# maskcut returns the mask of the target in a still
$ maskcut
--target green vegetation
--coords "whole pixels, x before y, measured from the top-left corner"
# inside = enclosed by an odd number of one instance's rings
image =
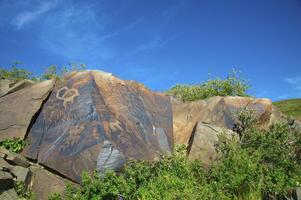
[[[0,69],[0,79],[7,79],[17,81],[28,79],[35,81],[44,80],[49,80],[53,78],[60,79],[64,74],[73,71],[85,70],[86,66],[87,65],[83,64],[70,63],[68,67],[64,66],[63,67],[59,67],[55,65],[52,65],[46,68],[45,72],[40,76],[37,76],[33,74],[33,73],[26,70],[18,67],[19,63],[21,62],[16,62],[16,63],[12,65],[10,70]]]
[[[14,188],[20,200],[28,200],[33,199],[33,194],[29,191],[26,189],[25,183],[19,181],[15,181],[14,184]]]
[[[261,130],[256,128],[256,122],[252,116],[252,111],[238,113],[240,136],[235,136],[228,138],[221,134],[219,138],[219,144],[217,148],[220,155],[220,160],[212,164],[211,169],[207,171],[203,169],[201,161],[186,162],[186,148],[182,146],[177,147],[176,151],[171,155],[163,155],[160,161],[155,162],[145,161],[131,161],[126,165],[121,173],[107,172],[102,178],[96,173],[90,175],[85,172],[82,177],[82,188],[78,189],[68,186],[66,199],[84,200],[93,199],[102,199],[111,200],[120,198],[133,200],[176,199],[226,199],[248,200],[269,199],[285,199],[289,194],[289,190],[294,187],[300,186],[301,180],[301,135],[285,124],[277,124],[273,125],[267,130]],[[56,194],[51,200],[60,199],[60,196]]]
[[[6,149],[16,153],[20,153],[24,148],[26,144],[27,143],[23,140],[18,138],[13,138],[15,139],[6,139],[2,141],[0,141],[0,147],[2,147]]]
[[[185,101],[193,101],[201,99],[204,99],[215,96],[248,96],[246,93],[250,86],[248,85],[247,81],[239,77],[237,71],[233,70],[227,77],[226,79],[222,79],[218,78],[214,79],[210,79],[203,83],[196,85],[181,85],[179,84],[166,91],[166,94],[173,96],[180,100]]]
[[[72,63],[68,65],[70,66],[68,67],[64,67],[66,66],[61,67],[55,66],[57,65],[52,65],[47,68],[40,78],[42,80],[49,80],[53,78],[58,79],[64,75],[66,73],[73,71],[77,71],[86,69],[86,65],[84,64],[78,64]]]
[[[18,68],[18,66],[20,63],[21,62],[16,62],[11,66],[11,70],[0,69],[0,79],[7,79],[19,81],[19,80],[28,79],[32,79],[32,73],[24,69]]]
[[[301,120],[301,99],[288,99],[290,100],[285,100],[272,103],[281,111],[287,115],[295,118]]]

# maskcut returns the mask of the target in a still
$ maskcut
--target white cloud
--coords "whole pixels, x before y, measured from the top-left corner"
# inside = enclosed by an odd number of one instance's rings
[[[90,3],[82,2],[74,3],[71,1],[62,1],[60,7],[53,13],[48,15],[41,26],[39,37],[42,46],[49,51],[62,56],[69,61],[86,62],[102,64],[107,61],[118,57],[118,51],[110,46],[109,40],[122,34],[125,32],[135,28],[135,26],[141,22],[141,18],[112,30],[108,27],[113,20],[109,15],[107,15],[102,5],[97,2]]]
[[[285,81],[291,84],[295,84],[293,85],[297,84],[301,84],[301,77],[295,77],[293,78],[286,78]]]
[[[31,11],[27,11],[23,12],[18,15],[13,19],[12,23],[17,29],[21,29],[25,26],[36,20],[42,15],[46,13],[57,6],[57,0],[54,0],[49,2],[44,2],[37,7],[33,10]]]
[[[286,82],[294,86],[294,89],[299,90],[301,90],[301,76],[297,76],[299,77],[287,78],[285,80]]]

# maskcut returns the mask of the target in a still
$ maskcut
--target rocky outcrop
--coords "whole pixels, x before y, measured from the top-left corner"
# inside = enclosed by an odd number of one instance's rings
[[[25,136],[30,124],[34,118],[34,116],[38,111],[40,109],[43,102],[47,97],[54,85],[54,80],[49,80],[34,84],[33,84],[15,92],[8,94],[5,96],[0,98],[0,141],[6,139],[19,138],[23,139]]]
[[[11,80],[3,79],[5,80],[0,80],[0,97],[2,97],[11,93],[15,92],[31,85],[35,83],[34,82],[30,80],[13,81]]]
[[[47,170],[40,167],[31,167],[32,174],[31,181],[28,186],[28,189],[34,194],[34,198],[38,200],[42,200],[47,199],[52,195],[56,193],[60,193],[63,198],[66,192],[66,188],[67,184],[74,186],[77,186],[74,183],[57,175],[52,173]]]
[[[192,133],[191,137],[189,141],[188,150],[187,155],[188,153],[188,160],[200,160],[205,168],[209,168],[212,162],[218,158],[216,148],[218,144],[219,139],[219,135],[224,134],[224,136],[228,138],[234,137],[237,135],[233,131],[213,125],[207,124],[202,122],[198,122]]]
[[[256,99],[248,97],[213,97],[205,100],[201,100],[193,102],[185,102],[185,103],[175,100],[172,102],[173,116],[173,125],[175,140],[176,143],[183,144],[187,145],[192,133],[194,127],[196,126],[197,122],[202,122],[213,125],[226,128],[227,129],[232,129],[236,123],[236,118],[235,116],[238,111],[244,108],[249,108],[254,110],[256,117],[260,123],[257,125],[263,128],[267,127],[269,124],[272,111],[272,104],[271,100],[267,99]]]
[[[54,193],[59,193],[64,196],[67,184],[71,184],[73,186],[77,186],[76,184],[49,171],[43,168],[44,167],[34,163],[29,162],[26,158],[21,155],[2,148],[0,148],[0,199],[7,200],[18,200],[19,198],[14,188],[14,182],[19,182],[23,183],[28,190],[32,192],[34,199],[38,200],[47,199]]]
[[[297,187],[299,188],[295,188],[293,192],[293,199],[296,200],[301,200],[301,187]]]
[[[0,148],[0,199],[11,200],[17,200],[19,199],[15,190],[14,189],[14,182],[17,181],[26,184],[29,182],[29,170],[28,168],[30,164],[29,163],[26,159],[26,158],[21,156],[21,155],[14,153],[2,148]],[[27,167],[23,167],[25,166],[23,165],[27,166]]]
[[[36,159],[40,163],[60,173],[74,181],[79,182],[82,171],[85,170],[91,171],[96,169],[102,172],[108,169],[118,170],[129,159],[134,159],[153,160],[158,158],[158,154],[171,152],[173,148],[172,113],[171,106],[169,98],[161,94],[151,92],[142,85],[132,81],[123,81],[115,77],[110,74],[99,71],[84,71],[71,73],[58,83],[47,101],[44,105],[39,116],[29,132],[28,139],[28,145],[22,153],[26,156],[32,159]]]

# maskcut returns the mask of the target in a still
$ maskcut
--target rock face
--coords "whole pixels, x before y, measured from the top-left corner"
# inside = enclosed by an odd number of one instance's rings
[[[188,145],[188,160],[200,160],[205,168],[208,168],[212,162],[213,161],[217,158],[217,153],[216,149],[219,139],[218,141],[218,136],[221,134],[225,134],[225,136],[229,138],[236,135],[233,131],[213,125],[207,124],[200,122],[198,122],[196,127],[194,129]]]
[[[14,188],[14,182],[16,181],[24,183],[25,185],[28,183],[29,179],[29,169],[23,166],[26,165],[28,168],[30,164],[26,159],[26,158],[21,155],[14,153],[2,148],[0,148],[0,199],[7,200],[17,200],[19,199],[16,192]]]
[[[36,159],[44,165],[53,169],[74,181],[79,182],[82,171],[97,169],[102,172],[108,169],[118,170],[124,163],[128,159],[135,159],[152,160],[157,159],[157,154],[165,152],[171,152],[173,148],[172,111],[169,97],[156,93],[151,92],[143,86],[133,81],[122,81],[111,75],[100,71],[85,71],[71,73],[58,83],[47,101],[44,105],[39,116],[30,131],[28,137],[29,144],[22,153],[26,156],[32,159]]]
[[[75,184],[59,176],[55,175],[44,169],[38,168],[35,169],[31,168],[32,173],[33,173],[29,187],[30,191],[34,194],[35,199],[39,199],[44,200],[42,199],[47,199],[52,195],[55,193],[58,193],[62,195],[62,197],[63,197],[66,191],[66,185],[69,184],[73,185]]]
[[[256,110],[256,116],[260,122],[259,126],[263,127],[267,127],[269,123],[272,110],[272,104],[271,100],[267,99],[256,99],[248,97],[213,97],[208,99],[191,102],[182,103],[175,100],[172,102],[173,116],[174,127],[175,143],[188,144],[189,139],[192,133],[193,129],[198,121],[207,123],[208,124],[214,125],[228,129],[232,129],[235,123],[235,114],[240,110],[244,108],[248,108]]]
[[[5,96],[0,98],[0,141],[1,141],[7,138],[21,138],[23,139],[34,115],[37,113],[41,106],[43,101],[45,100],[52,89],[54,85],[54,81],[48,80],[28,86],[22,89],[12,93],[8,94]]]
[[[0,81],[0,97],[4,96],[6,95],[17,91],[33,84],[34,84],[34,82],[30,80],[23,80],[16,82],[18,81],[13,81],[4,79]]]

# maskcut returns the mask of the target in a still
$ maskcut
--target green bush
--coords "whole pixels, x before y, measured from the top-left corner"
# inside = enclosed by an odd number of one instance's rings
[[[14,183],[14,188],[19,198],[19,200],[29,200],[33,199],[33,194],[29,191],[27,190],[24,182],[16,181]]]
[[[240,138],[237,144],[240,150],[246,151],[251,156],[257,155],[259,159],[257,163],[262,173],[261,182],[260,180],[262,196],[266,199],[283,199],[288,195],[287,193],[289,189],[300,185],[301,181],[301,156],[300,158],[301,147],[300,143],[301,137],[301,133],[285,124],[281,123],[277,123],[270,126],[268,130],[262,130],[255,127],[256,122],[253,111],[248,110],[239,113],[238,118],[242,127],[240,130]],[[227,152],[224,147],[222,152]]]
[[[25,79],[32,79],[32,73],[24,69],[18,68],[18,64],[20,64],[21,63],[17,62],[11,66],[11,70],[0,69],[0,79],[6,79],[18,81]]]
[[[73,71],[78,71],[86,69],[86,65],[81,63],[82,64],[71,63],[70,62],[69,67],[63,66],[64,67],[59,67],[55,65],[52,65],[47,68],[46,69],[44,73],[42,74],[40,79],[45,80],[49,80],[53,78],[58,79],[64,75],[66,73]]]
[[[26,79],[33,80],[31,81],[49,80],[53,78],[58,79],[61,77],[66,73],[73,71],[77,71],[86,69],[86,65],[84,64],[70,63],[68,67],[64,66],[63,67],[59,67],[55,65],[51,65],[47,67],[43,74],[40,76],[34,75],[33,73],[26,70],[18,67],[19,63],[21,62],[16,62],[16,63],[12,65],[10,70],[0,69],[0,79],[6,79],[18,81]]]
[[[2,141],[0,141],[0,147],[2,147],[6,149],[16,153],[20,153],[24,148],[26,144],[27,143],[23,140],[18,138],[13,138],[15,139],[6,139]]]
[[[226,79],[222,79],[218,78],[214,79],[210,79],[203,83],[196,85],[181,85],[179,84],[166,91],[166,94],[173,96],[180,100],[185,101],[193,101],[201,99],[204,99],[215,96],[248,96],[246,93],[250,86],[247,83],[247,81],[239,77],[237,71],[233,70]]]

